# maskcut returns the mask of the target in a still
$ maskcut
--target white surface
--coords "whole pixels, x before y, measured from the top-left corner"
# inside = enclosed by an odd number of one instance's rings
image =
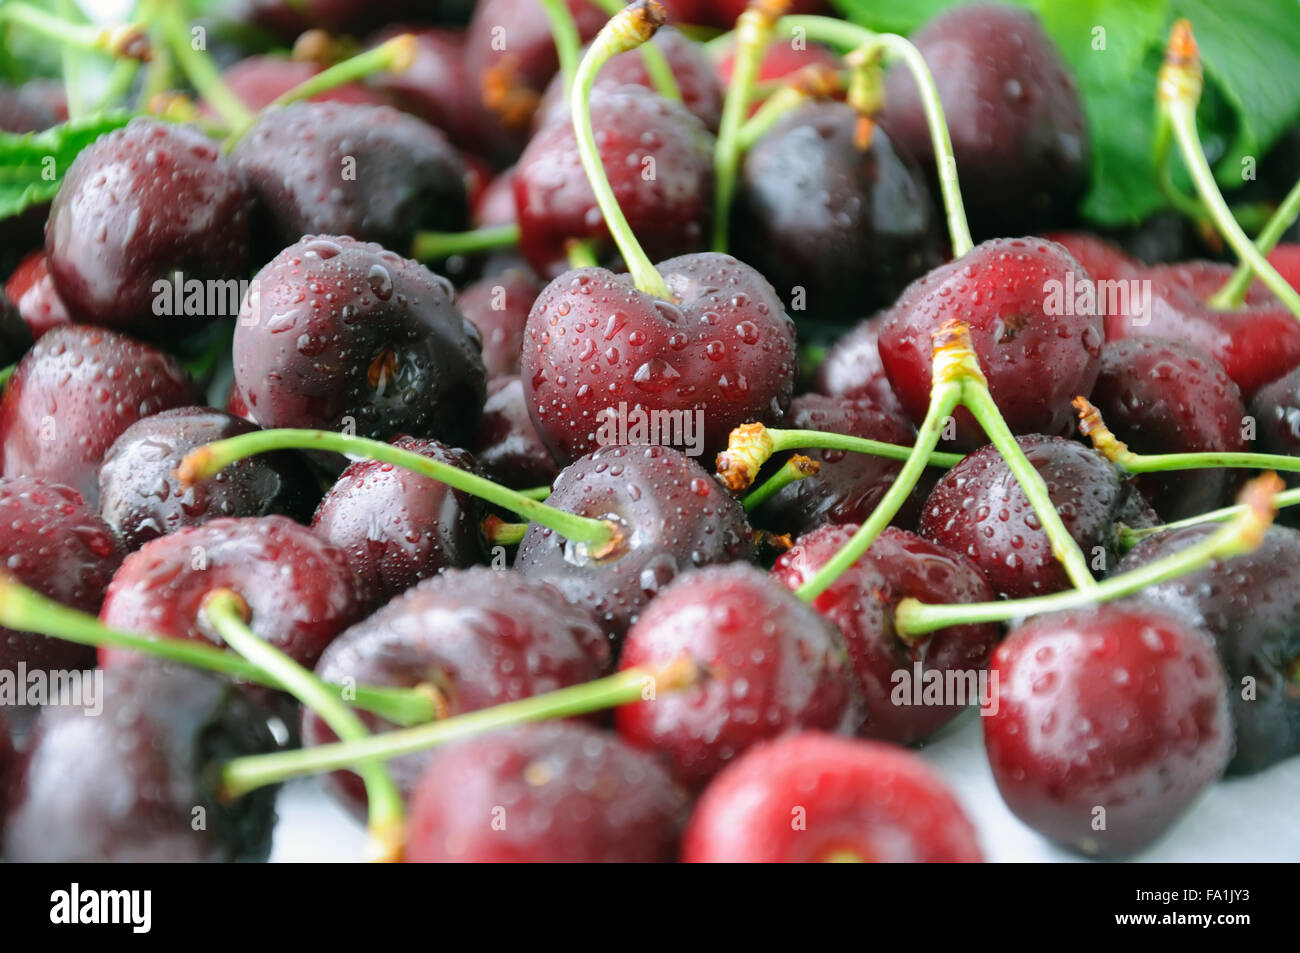
[[[1300,789],[1300,757],[1294,757],[1256,775],[1220,781],[1210,789],[1161,841],[1134,859],[1145,862],[1268,861],[1300,861],[1300,817],[1294,809]],[[1016,819],[1005,806],[996,789],[984,753],[979,715],[972,710],[946,729],[920,753],[945,775],[979,832],[987,858],[993,861],[1073,861],[1081,859],[1052,845]],[[317,781],[290,784],[279,796],[280,817],[271,860],[282,862],[355,862],[364,859],[364,830],[326,795]]]

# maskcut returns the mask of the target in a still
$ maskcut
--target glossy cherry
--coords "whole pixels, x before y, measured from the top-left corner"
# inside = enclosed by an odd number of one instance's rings
[[[28,326],[33,338],[38,338],[56,325],[69,323],[71,319],[54,286],[48,267],[48,259],[44,251],[40,249],[24,257],[5,284],[4,289],[7,296],[13,303]]]
[[[0,443],[3,447],[3,475],[29,476],[65,483],[77,490],[94,507],[98,501],[98,474],[102,459],[119,435],[138,420],[166,409],[199,403],[190,377],[174,359],[154,347],[105,329],[81,325],[62,325],[48,332],[24,355],[0,398]]]
[[[1223,770],[1232,752],[1232,726],[1224,675],[1207,632],[1148,606],[1102,606],[1034,618],[1011,633],[995,653],[992,670],[998,679],[997,709],[983,720],[985,744],[996,785],[1011,811],[1040,834],[1089,856],[1126,856],[1157,840]]]
[[[413,36],[415,41],[413,60],[407,68],[397,72],[376,74],[370,82],[405,111],[410,112],[442,131],[461,149],[475,148],[479,127],[484,123],[484,108],[471,81],[465,61],[465,36],[462,31],[411,25],[398,25],[386,29],[369,41],[372,47],[404,33]]]
[[[1013,433],[1063,434],[1073,425],[1072,398],[1092,391],[1098,371],[1104,330],[1101,313],[1076,307],[1093,283],[1065,249],[1048,241],[1028,238],[985,241],[959,259],[930,272],[910,285],[887,313],[879,333],[879,352],[894,390],[906,412],[919,424],[928,406],[931,386],[932,334],[949,320],[960,320],[970,328],[973,346],[995,402]],[[966,409],[957,409],[955,446],[969,450],[986,442],[987,438]]]
[[[630,744],[665,755],[683,784],[698,790],[724,766],[751,746],[786,732],[807,729],[853,733],[859,726],[862,713],[844,640],[836,628],[767,573],[750,565],[712,566],[681,575],[648,605],[626,635],[619,668],[663,664],[686,655],[705,671],[699,685],[617,708],[616,722],[620,736]]]
[[[550,529],[531,523],[515,557],[515,570],[529,580],[550,582],[574,603],[590,610],[613,638],[620,638],[647,603],[682,571],[711,564],[753,559],[753,541],[741,507],[702,466],[675,450],[659,446],[618,446],[598,450],[568,465],[555,480],[548,504],[587,517],[616,520],[623,538],[612,554],[596,558]]]
[[[513,488],[525,489],[552,484],[560,469],[538,433],[529,413],[522,382],[517,376],[497,378],[489,383],[488,395],[478,433],[473,443],[474,456],[482,473],[494,481]]]
[[[636,410],[648,413],[673,412],[654,419],[692,423],[698,443],[692,449],[708,458],[726,446],[730,430],[744,422],[780,423],[789,404],[796,367],[794,326],[769,283],[755,271],[730,256],[706,253],[671,259],[656,266],[676,300],[669,302],[637,290],[628,277],[597,268],[580,268],[556,278],[537,299],[527,322],[522,359],[522,379],[537,429],[559,460],[570,460],[601,445],[601,432]]]
[[[636,751],[611,734],[581,724],[551,723],[527,725],[485,735],[436,751],[410,802],[406,859],[412,862],[667,862],[676,858],[679,837],[689,810],[688,801],[653,754]]]
[[[330,682],[402,687],[426,686],[440,692],[448,717],[589,681],[607,673],[610,663],[610,644],[587,612],[570,604],[551,586],[524,582],[517,574],[479,567],[467,570],[450,570],[413,586],[375,613],[347,630],[328,647],[315,670],[320,677]],[[402,794],[409,797],[432,751],[395,758],[387,764]],[[366,805],[364,787],[357,775],[338,771],[331,776],[333,790],[358,813]],[[304,709],[302,733],[306,745],[326,744],[337,739],[316,714]],[[373,715],[359,714],[374,732],[396,727]]]
[[[682,861],[694,863],[942,862],[973,863],[984,860],[974,828],[962,807],[939,776],[922,758],[891,745],[808,732],[788,736],[750,750],[721,773],[700,798],[683,838]]]
[[[977,624],[948,627],[911,641],[901,638],[894,629],[893,609],[905,596],[933,603],[986,602],[993,598],[990,588],[970,561],[949,549],[900,530],[888,527],[872,544],[869,550],[811,604],[844,634],[868,716],[860,731],[861,735],[902,744],[923,740],[962,712],[965,705],[985,702],[980,698],[944,699],[944,704],[925,704],[924,680],[933,672],[944,678],[954,672],[974,684],[979,672],[985,669],[1000,634],[997,624]],[[774,565],[773,574],[793,590],[809,579],[849,541],[858,526],[827,526],[801,537]]]
[[[879,352],[878,341],[884,314],[878,314],[864,320],[842,335],[829,350],[815,373],[815,387],[818,392],[829,396],[871,400],[884,414],[902,414],[902,409],[889,381]]]

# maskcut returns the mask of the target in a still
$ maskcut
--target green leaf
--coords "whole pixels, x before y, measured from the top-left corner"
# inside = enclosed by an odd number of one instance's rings
[[[127,112],[112,112],[68,122],[38,133],[0,133],[0,218],[8,218],[53,198],[67,170],[78,154],[100,136],[125,125],[133,117]]]
[[[1133,224],[1167,205],[1152,175],[1150,156],[1154,128],[1156,79],[1170,25],[1177,16],[1190,18],[1201,50],[1207,87],[1198,117],[1207,155],[1217,156],[1216,173],[1225,190],[1243,185],[1242,160],[1247,156],[1259,159],[1287,127],[1300,119],[1300,11],[1293,0],[1136,0],[1015,0],[1016,4],[1034,10],[1077,77],[1091,135],[1092,183],[1080,207],[1083,215],[1098,226]],[[960,4],[955,0],[920,0],[904,5],[892,0],[833,0],[850,20],[874,29],[910,33],[939,12]]]

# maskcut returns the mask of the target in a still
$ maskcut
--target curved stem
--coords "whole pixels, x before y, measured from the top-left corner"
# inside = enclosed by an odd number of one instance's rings
[[[227,763],[222,772],[223,790],[228,796],[236,797],[260,787],[299,776],[322,773],[435,748],[440,745],[527,722],[570,717],[627,704],[696,684],[702,675],[691,660],[682,658],[663,666],[630,668],[605,678],[453,717],[433,724],[372,736],[362,741],[319,746],[308,749],[238,758]]]
[[[540,0],[557,53],[566,96],[572,88],[579,60],[581,42],[576,24],[565,0]]]
[[[358,716],[310,672],[271,644],[256,636],[246,625],[248,606],[241,596],[229,589],[215,589],[205,597],[199,612],[229,646],[250,662],[275,675],[280,684],[302,704],[316,713],[341,740],[355,742],[370,737],[370,733]],[[368,804],[368,826],[374,859],[387,862],[400,861],[404,841],[405,818],[402,797],[387,768],[383,763],[368,762],[357,766],[356,770],[363,780]]]
[[[1126,552],[1143,539],[1166,532],[1209,523],[1226,522],[1245,513],[1248,509],[1247,505],[1239,503],[1169,523],[1148,527],[1135,528],[1122,524],[1118,527],[1117,537],[1121,550]],[[1276,510],[1300,504],[1300,489],[1292,489],[1276,494],[1271,503]]]
[[[407,469],[510,510],[534,522],[538,522],[574,542],[585,545],[592,556],[607,555],[622,542],[622,534],[612,522],[584,517],[555,508],[457,467],[381,441],[327,431],[291,428],[256,431],[201,446],[189,452],[176,471],[183,485],[190,485],[209,477],[238,460],[260,453],[284,449],[323,450],[381,461]]]
[[[750,512],[787,486],[818,473],[820,469],[820,463],[800,454],[795,454],[770,478],[746,496],[742,501],[742,507],[746,512]]]
[[[1296,318],[1300,321],[1300,295],[1259,252],[1234,218],[1219,189],[1202,148],[1196,128],[1196,107],[1200,98],[1202,83],[1199,55],[1189,21],[1181,20],[1174,25],[1165,62],[1160,73],[1158,100],[1161,109],[1167,116],[1189,172],[1200,196],[1223,237],[1243,263],[1247,263],[1264,284],[1276,295]]]
[[[37,593],[6,574],[0,572],[0,624],[15,630],[32,632],[60,640],[93,647],[113,647],[202,669],[275,689],[283,689],[281,683],[270,673],[231,653],[212,645],[113,628],[103,624],[96,617],[62,605]],[[355,705],[394,723],[405,725],[419,724],[434,720],[438,711],[436,700],[421,691],[383,686],[358,686],[355,691]],[[344,686],[331,686],[341,692]]]
[[[358,81],[379,72],[403,72],[411,67],[417,52],[416,40],[412,34],[400,34],[375,47],[333,65],[312,76],[274,99],[269,106],[282,106],[309,99],[344,85]]]
[[[1257,236],[1254,245],[1259,254],[1266,256],[1272,251],[1285,232],[1300,214],[1300,180],[1294,186]],[[1231,311],[1241,307],[1255,272],[1249,262],[1242,261],[1226,284],[1206,301],[1210,306],[1219,310]]]
[[[1191,470],[1213,468],[1277,470],[1289,472],[1300,472],[1300,458],[1283,455],[1251,452],[1222,452],[1210,451],[1181,453],[1143,455],[1130,452],[1114,462],[1120,469],[1132,474]]]
[[[1213,560],[1249,552],[1259,545],[1272,519],[1272,509],[1269,502],[1278,483],[1277,477],[1263,477],[1244,490],[1245,509],[1229,524],[1200,542],[1141,567],[1109,578],[1093,588],[1067,590],[1040,597],[972,604],[930,605],[911,598],[904,599],[895,607],[894,626],[902,638],[909,639],[949,626],[988,622],[998,622],[1056,611],[1079,608],[1113,600],[1136,593],[1149,586],[1173,579],[1204,566]]]
[[[188,79],[199,93],[221,116],[229,130],[242,130],[252,123],[254,116],[239,98],[225,84],[214,62],[207,53],[193,48],[189,31],[184,19],[181,5],[169,2],[161,2],[154,5],[158,26],[162,31],[168,47]]]
[[[788,0],[752,0],[737,21],[736,32],[737,40],[731,75],[727,88],[714,155],[715,177],[713,251],[726,252],[728,245],[730,208],[741,154],[740,133],[748,112],[758,74],[779,16],[788,5]]]
[[[96,26],[57,16],[26,3],[6,2],[0,6],[0,24],[13,24],[21,26],[67,50],[101,53],[138,61],[150,59],[150,48],[143,30],[131,23],[108,26]]]
[[[513,223],[508,225],[490,226],[459,233],[451,233],[424,231],[417,233],[412,243],[411,258],[423,262],[440,261],[455,255],[467,255],[517,245],[520,239],[520,227]]]
[[[570,95],[570,108],[580,160],[608,229],[638,289],[661,299],[673,299],[666,283],[644,252],[632,231],[613,193],[596,145],[589,104],[595,77],[601,67],[614,55],[636,48],[648,40],[664,21],[664,9],[654,0],[637,0],[616,15],[604,26],[579,64]]]
[[[638,50],[653,88],[661,96],[668,99],[681,101],[682,97],[681,91],[665,54],[657,45],[652,42],[641,45]],[[610,16],[615,16],[624,6],[619,0],[595,0],[597,6]]]

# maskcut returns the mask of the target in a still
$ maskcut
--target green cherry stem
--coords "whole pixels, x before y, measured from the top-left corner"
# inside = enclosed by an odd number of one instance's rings
[[[207,478],[239,460],[260,453],[283,449],[331,451],[385,462],[417,473],[510,510],[529,520],[544,525],[570,540],[585,547],[591,556],[609,555],[623,543],[622,531],[611,521],[587,518],[552,507],[465,470],[377,440],[328,431],[286,428],[257,431],[218,441],[196,448],[183,459],[177,470],[178,477],[185,486]]]
[[[215,589],[206,596],[199,613],[230,647],[251,663],[274,675],[283,687],[307,708],[315,712],[343,742],[359,742],[371,736],[361,719],[332,691],[306,669],[278,649],[254,634],[246,624],[249,613],[247,603],[236,593],[228,589]],[[405,819],[402,797],[386,766],[381,762],[365,762],[355,768],[364,783],[367,798],[371,859],[383,862],[400,862],[405,836]]]
[[[934,336],[932,383],[929,407],[925,418],[918,430],[916,441],[897,477],[871,514],[845,545],[812,576],[794,591],[799,598],[810,603],[817,599],[851,566],[866,553],[870,546],[898,512],[917,483],[940,439],[945,421],[961,400],[964,384],[970,374],[981,374],[965,326],[949,324]]]
[[[517,491],[521,495],[534,500],[543,501],[550,496],[552,491],[550,486],[540,486]]]
[[[482,532],[489,545],[515,546],[520,543],[528,528],[529,523],[510,523],[493,514],[485,517],[482,523]]]
[[[750,512],[788,485],[814,475],[820,471],[820,463],[799,453],[791,456],[781,468],[766,481],[743,498],[742,507],[746,512]]]
[[[633,667],[608,677],[457,716],[427,725],[372,736],[361,741],[345,742],[271,754],[241,757],[228,762],[222,770],[222,790],[228,797],[237,797],[261,787],[295,777],[327,772],[422,751],[487,732],[534,721],[571,717],[657,697],[659,693],[679,690],[695,684],[703,677],[695,663],[684,657],[659,667]]]
[[[1285,232],[1300,214],[1300,180],[1293,187],[1257,236],[1254,245],[1260,255],[1267,256],[1275,247]],[[1249,262],[1242,261],[1227,283],[1206,301],[1209,305],[1219,310],[1231,311],[1241,307],[1255,272]]]
[[[0,387],[3,387],[8,381],[16,369],[18,364],[14,363],[6,366],[0,369]]]
[[[557,53],[566,94],[571,90],[579,61],[581,41],[576,24],[565,0],[540,0]]]
[[[789,4],[789,0],[751,0],[736,23],[736,46],[731,75],[726,92],[714,154],[715,173],[713,251],[726,252],[728,247],[730,209],[741,155],[741,130],[747,116],[758,74],[778,19]]]
[[[254,117],[244,103],[225,84],[212,58],[205,52],[194,48],[189,30],[183,17],[182,5],[170,2],[156,2],[153,7],[157,23],[163,34],[167,46],[196,90],[217,112],[230,130],[242,130],[251,125]]]
[[[112,628],[101,623],[96,617],[62,605],[24,586],[11,576],[0,572],[0,624],[13,630],[33,632],[52,638],[93,647],[113,647],[198,668],[276,689],[284,688],[270,673],[236,655],[211,645]],[[399,725],[414,725],[434,720],[440,711],[437,697],[433,693],[414,689],[356,686],[354,704]],[[332,690],[345,691],[344,686],[334,686]]]
[[[655,91],[664,98],[678,101],[682,99],[681,91],[665,54],[658,46],[652,43],[646,43],[639,47],[638,51],[641,57],[648,76]],[[596,5],[611,17],[619,13],[623,6],[620,0],[596,0]]]
[[[417,233],[412,243],[411,257],[422,262],[432,262],[444,260],[452,256],[473,254],[517,245],[520,238],[520,227],[513,223],[508,225],[490,226],[463,232],[450,233],[426,231]]]
[[[596,248],[596,244],[593,240],[571,239],[566,242],[565,247],[566,256],[569,267],[573,269],[588,267],[597,267],[599,263]]]
[[[1256,248],[1233,216],[1217,185],[1201,145],[1196,126],[1196,111],[1203,85],[1200,57],[1189,20],[1176,21],[1172,30],[1165,60],[1160,72],[1157,95],[1159,106],[1168,119],[1198,193],[1223,237],[1243,263],[1247,263],[1264,284],[1283,302],[1296,318],[1300,321],[1300,296]]]
[[[950,626],[989,622],[1000,622],[1050,612],[1084,607],[1121,598],[1203,567],[1211,561],[1245,553],[1257,548],[1272,521],[1273,511],[1270,501],[1281,484],[1276,476],[1269,474],[1252,481],[1243,492],[1244,508],[1232,522],[1199,542],[1139,568],[1111,577],[1089,589],[1070,589],[1044,596],[1015,600],[947,605],[927,604],[911,598],[904,599],[895,607],[894,626],[900,636],[907,640]]]
[[[107,54],[116,57],[148,61],[151,53],[146,34],[139,26],[131,23],[117,24],[110,26],[96,26],[60,17],[25,3],[8,2],[0,6],[0,24],[14,24],[25,28],[65,49]]]
[[[1232,506],[1225,507],[1169,523],[1148,527],[1135,528],[1122,524],[1118,527],[1117,536],[1120,548],[1125,553],[1144,538],[1162,533],[1204,524],[1226,522],[1243,514],[1248,508],[1245,504],[1239,503]],[[1272,499],[1272,505],[1276,510],[1300,504],[1300,489],[1290,489],[1276,494]]]
[[[940,183],[954,259],[961,257],[974,246],[966,217],[951,140],[942,104],[931,71],[917,48],[905,38],[894,34],[879,34],[847,22],[816,15],[793,15],[781,18],[777,29],[787,35],[797,35],[843,49],[853,49],[859,61],[868,61],[879,52],[888,60],[901,59],[912,75],[919,91],[931,137]]]
[[[413,35],[403,33],[379,45],[333,65],[312,76],[274,99],[269,106],[282,106],[308,99],[342,86],[381,72],[403,72],[411,67],[416,55],[417,45]]]
[[[673,300],[666,283],[642,249],[618,203],[604,170],[596,143],[590,113],[590,99],[595,78],[601,67],[613,56],[644,44],[665,21],[664,8],[655,0],[637,0],[609,20],[597,36],[578,66],[570,96],[570,107],[580,159],[608,229],[632,276],[636,287],[643,292],[665,300]]]

